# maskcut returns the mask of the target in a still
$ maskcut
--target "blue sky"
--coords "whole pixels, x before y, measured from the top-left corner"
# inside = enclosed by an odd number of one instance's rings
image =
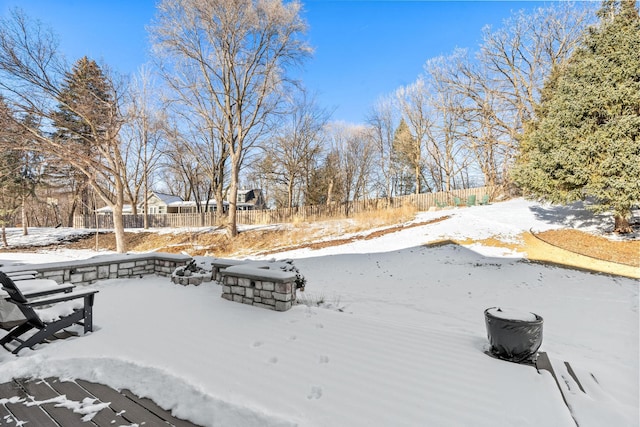
[[[434,1],[308,0],[304,3],[304,17],[309,25],[308,40],[315,50],[314,56],[305,64],[302,80],[306,87],[317,94],[320,104],[333,112],[333,119],[356,123],[362,123],[376,99],[414,81],[422,71],[424,63],[430,58],[452,52],[456,46],[475,50],[480,43],[482,27],[486,25],[499,26],[514,10],[540,7],[545,2],[523,1]],[[72,61],[84,55],[105,63],[121,73],[134,73],[147,60],[148,40],[145,28],[152,20],[155,10],[155,0],[0,0],[0,14],[5,18],[11,8],[20,7],[31,17],[39,19],[51,27],[60,38],[61,49]]]

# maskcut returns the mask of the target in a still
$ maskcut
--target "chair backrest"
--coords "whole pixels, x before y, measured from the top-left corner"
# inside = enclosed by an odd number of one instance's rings
[[[3,290],[7,292],[12,300],[18,303],[18,307],[25,317],[31,324],[41,328],[46,326],[32,307],[24,305],[28,301],[10,277],[8,277],[5,273],[0,271],[0,282],[2,285]]]
[[[22,303],[26,303],[27,300],[19,289],[15,284],[12,279],[8,277],[5,273],[0,271],[0,283],[2,284],[2,288],[8,293],[12,300]]]

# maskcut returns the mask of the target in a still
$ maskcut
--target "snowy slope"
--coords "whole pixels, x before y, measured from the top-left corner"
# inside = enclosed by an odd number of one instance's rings
[[[530,228],[538,230],[563,226],[559,217],[545,213],[552,209],[519,200],[482,207],[452,210],[452,219],[364,241],[313,251],[305,249],[275,256],[293,258],[308,282],[301,304],[282,314],[222,300],[217,283],[193,287],[176,286],[159,277],[99,282],[94,315],[95,333],[25,350],[17,358],[0,351],[0,383],[19,376],[82,378],[124,388],[152,398],[179,416],[207,426],[425,426],[571,426],[576,425],[551,375],[529,367],[496,360],[483,353],[488,348],[483,311],[491,306],[504,306],[537,313],[545,319],[542,349],[556,360],[567,361],[584,377],[594,378],[586,395],[574,388],[568,400],[580,425],[638,426],[639,376],[639,345],[638,284],[635,280],[527,263],[516,254],[497,254],[494,248],[449,246],[427,247],[422,244],[437,238],[486,237],[497,234],[509,239]],[[48,255],[20,254],[20,262],[42,262]],[[583,227],[598,227],[600,223],[581,213]],[[439,216],[444,212],[421,213],[419,220]],[[1,263],[11,263],[6,254],[0,254]]]

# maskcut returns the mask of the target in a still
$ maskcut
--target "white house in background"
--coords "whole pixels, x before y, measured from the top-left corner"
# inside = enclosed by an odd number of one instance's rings
[[[150,192],[147,201],[150,214],[185,213],[197,213],[196,201],[185,201],[179,196],[172,195],[158,192]],[[262,210],[267,208],[262,190],[258,189],[244,190],[238,190],[237,205],[237,210]],[[215,200],[210,200],[207,202],[201,202],[202,207],[206,208],[206,212],[217,211],[217,204]],[[97,214],[106,214],[111,213],[111,209],[107,206],[96,210]],[[123,209],[123,214],[133,214],[131,205],[126,205]],[[142,201],[137,207],[138,214],[144,214],[144,204]],[[229,202],[224,200],[223,204],[225,212],[228,208]]]
[[[172,203],[176,203],[183,202],[183,199],[179,196],[172,195],[158,192],[150,192],[147,199],[147,203],[149,210],[148,214],[158,214],[175,213],[168,208]],[[138,203],[138,212],[144,215],[144,202]]]
[[[102,207],[95,210],[96,213],[102,215],[107,214],[111,214],[112,210],[109,206],[104,206],[106,207]],[[128,215],[132,214],[133,212],[132,206],[130,204],[127,204],[123,205],[123,214]]]
[[[197,213],[197,208],[195,201],[184,201],[180,200],[171,203],[167,205],[167,213]],[[212,199],[207,203],[203,201],[201,204],[202,209],[206,212],[213,212],[217,211],[217,205],[216,201]],[[228,202],[224,201],[223,203],[225,212],[228,208]]]
[[[261,189],[251,189],[249,190],[244,189],[238,190],[237,199],[237,210],[266,210],[267,208],[266,202],[263,193]]]

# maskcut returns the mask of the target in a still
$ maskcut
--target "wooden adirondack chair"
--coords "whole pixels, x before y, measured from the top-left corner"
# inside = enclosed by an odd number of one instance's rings
[[[18,306],[27,321],[10,330],[8,334],[0,340],[0,345],[15,354],[24,348],[29,348],[50,338],[58,332],[74,324],[84,326],[84,333],[93,331],[92,311],[94,296],[97,290],[85,290],[68,292],[69,286],[60,286],[60,291],[48,290],[46,294],[33,292],[25,296],[12,279],[0,271],[0,281],[3,290],[8,293],[6,300]],[[34,308],[53,305],[64,302],[75,300],[81,298],[85,299],[81,308],[73,308],[72,313],[50,321],[44,321]],[[19,337],[36,328],[38,331],[24,340]],[[7,348],[7,344],[14,341],[19,342],[18,346],[12,350]]]
[[[479,205],[488,205],[489,203],[490,196],[487,194],[485,194],[479,202]]]
[[[475,206],[476,202],[476,195],[470,195],[467,200],[466,205],[470,207],[471,206]]]

